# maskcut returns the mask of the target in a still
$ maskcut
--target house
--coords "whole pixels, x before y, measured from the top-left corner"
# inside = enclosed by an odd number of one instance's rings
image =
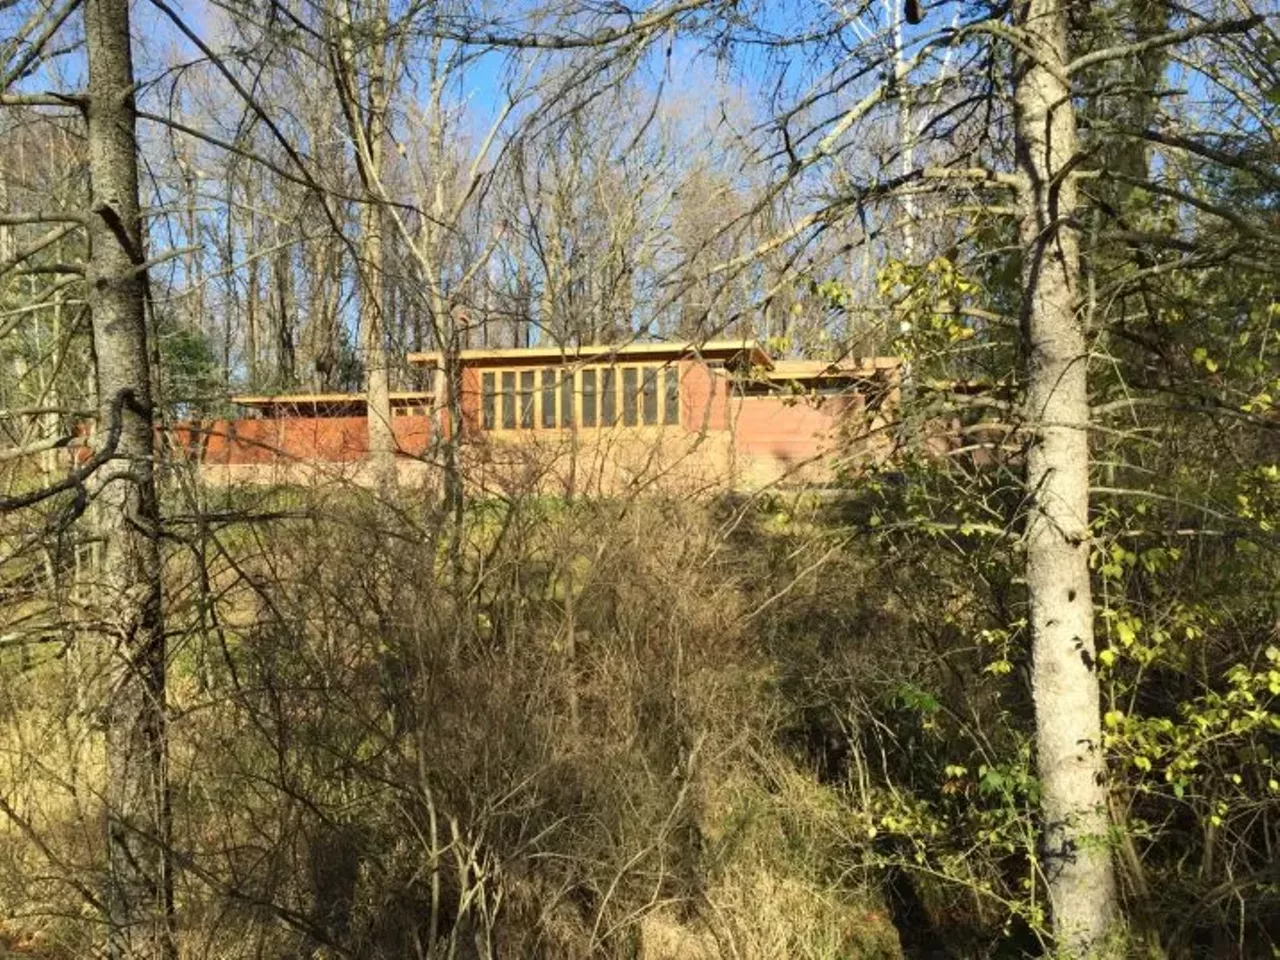
[[[467,486],[479,492],[615,493],[652,486],[691,491],[829,483],[841,468],[854,468],[889,454],[900,364],[893,358],[847,359],[836,363],[774,359],[756,340],[719,340],[699,343],[636,342],[615,346],[461,350],[456,365],[459,460]],[[319,483],[328,480],[369,481],[366,399],[358,393],[233,397],[246,412],[242,418],[181,424],[174,434],[175,448],[186,453],[209,482]],[[409,354],[408,362],[423,369],[433,389],[391,394],[391,422],[402,486],[437,483],[454,420],[447,402],[444,356],[433,352]]]

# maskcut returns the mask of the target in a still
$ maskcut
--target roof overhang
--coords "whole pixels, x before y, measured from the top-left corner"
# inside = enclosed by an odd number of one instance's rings
[[[459,351],[458,358],[464,366],[476,368],[544,365],[548,363],[575,364],[625,363],[630,360],[667,361],[671,362],[686,359],[716,360],[729,362],[741,359],[750,365],[772,369],[774,361],[755,339],[739,340],[712,340],[701,342],[634,342],[616,345],[589,345],[495,349],[471,349]],[[443,355],[438,351],[409,353],[407,360],[412,364],[438,368]]]
[[[768,378],[772,380],[806,380],[872,378],[889,370],[895,370],[901,366],[901,360],[891,357],[868,357],[864,358],[851,358],[839,361],[778,360],[768,371]]]
[[[344,407],[365,408],[368,396],[363,393],[351,393],[331,392],[327,393],[308,393],[269,395],[239,395],[230,397],[230,401],[239,406],[278,413],[282,411],[300,412],[325,408]],[[392,407],[429,403],[433,397],[432,392],[414,391],[394,391],[389,395]]]

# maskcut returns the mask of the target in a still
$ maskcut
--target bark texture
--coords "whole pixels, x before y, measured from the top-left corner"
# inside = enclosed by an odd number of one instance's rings
[[[1043,861],[1058,948],[1070,956],[1086,956],[1100,950],[1114,917],[1115,888],[1110,853],[1105,842],[1108,823],[1089,567],[1089,469],[1087,371],[1088,349],[1079,303],[1080,261],[1075,217],[1077,193],[1069,168],[1077,149],[1077,123],[1064,75],[1067,35],[1066,4],[1060,0],[1030,0],[1021,6],[1019,24],[1030,44],[1017,69],[1015,97],[1018,163],[1022,180],[1020,237],[1023,249],[1023,322],[1026,356],[1026,418],[1033,437],[1027,455],[1026,577],[1029,591],[1038,771],[1042,785]]]
[[[109,646],[109,684],[106,707],[107,813],[109,955],[114,958],[176,957],[174,940],[165,710],[165,641],[162,615],[159,515],[153,469],[154,435],[145,302],[144,254],[139,210],[133,85],[128,0],[86,0],[84,8],[89,78],[88,137],[92,206],[89,228],[91,253],[86,275],[97,364],[100,430],[108,434],[119,417],[119,440],[115,455],[99,472],[96,503],[103,547],[97,599]]]
[[[387,39],[390,15],[385,0],[377,0],[367,25],[375,35],[367,42],[365,72],[365,109],[360,110],[356,58],[351,40],[353,22],[347,0],[338,0],[341,54],[347,78],[348,103],[344,104],[356,146],[357,164],[364,187],[364,201],[360,215],[359,272],[361,297],[360,344],[364,359],[370,462],[378,489],[385,494],[393,491],[397,483],[395,456],[396,443],[391,420],[390,379],[385,343],[384,220],[382,182],[387,132]]]
[[[377,486],[384,492],[395,489],[397,481],[395,455],[396,444],[392,427],[390,399],[390,378],[385,345],[383,258],[383,211],[380,203],[370,200],[364,207],[361,214],[360,269],[362,298],[361,321],[361,345],[364,356],[369,438],[369,452]],[[370,141],[370,160],[380,172],[382,164],[382,138],[380,134]]]

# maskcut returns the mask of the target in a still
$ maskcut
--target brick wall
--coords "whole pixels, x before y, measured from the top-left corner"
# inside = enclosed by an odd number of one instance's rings
[[[728,375],[696,361],[682,361],[680,425],[489,432],[480,429],[480,370],[463,370],[461,401],[465,442],[463,459],[469,482],[477,491],[614,492],[652,484],[700,488],[757,487],[773,484],[824,483],[833,478],[832,454],[864,430],[862,397],[734,396]],[[190,451],[203,465],[235,468],[237,476],[253,477],[255,467],[289,467],[288,476],[298,474],[293,465],[354,465],[358,468],[367,451],[367,423],[364,417],[223,420],[180,425],[173,433],[175,447]],[[436,419],[432,416],[396,416],[392,422],[404,469],[429,470],[431,465],[405,463],[428,452]],[[280,471],[260,471],[264,479],[280,477]]]
[[[297,417],[278,419],[227,419],[182,423],[171,431],[174,448],[187,451],[206,464],[265,464],[318,461],[333,463],[349,463],[364,459],[368,448],[368,419],[362,417]],[[416,458],[428,451],[432,433],[432,418],[427,416],[395,416],[392,424],[399,454]]]

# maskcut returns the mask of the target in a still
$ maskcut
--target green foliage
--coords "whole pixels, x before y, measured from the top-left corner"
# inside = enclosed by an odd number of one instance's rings
[[[211,343],[203,331],[187,325],[175,324],[172,329],[161,329],[157,336],[161,356],[160,369],[163,380],[163,396],[177,418],[200,416],[213,411],[223,390],[221,363]]]
[[[882,297],[894,295],[894,309],[899,318],[899,336],[894,342],[895,352],[907,359],[943,353],[954,344],[973,338],[978,332],[962,312],[964,305],[982,295],[979,285],[961,272],[951,258],[945,256],[935,258],[920,266],[893,259],[882,267],[877,277],[878,291]]]

